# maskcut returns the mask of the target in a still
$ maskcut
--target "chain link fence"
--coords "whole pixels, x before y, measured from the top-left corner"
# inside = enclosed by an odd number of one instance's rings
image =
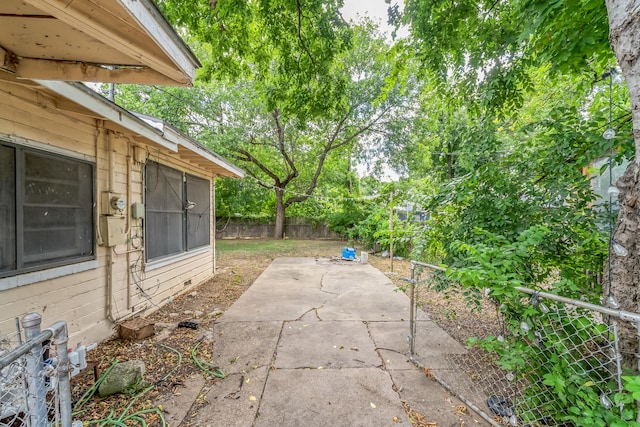
[[[607,419],[607,410],[621,415],[624,408],[622,404],[614,404],[614,394],[622,391],[622,372],[617,321],[630,322],[634,327],[640,324],[640,315],[591,304],[521,287],[515,288],[522,296],[524,312],[506,314],[497,308],[489,293],[471,309],[464,303],[459,304],[442,318],[432,319],[420,308],[428,303],[438,272],[444,270],[436,266],[411,261],[411,310],[409,338],[410,353],[414,362],[478,413],[490,424],[496,426],[582,426],[586,419]],[[442,328],[462,346],[435,359],[428,350],[433,344],[425,340],[429,328]]]
[[[67,351],[67,327],[65,322],[58,322],[41,332],[41,316],[36,313],[30,313],[23,317],[21,322],[16,321],[16,334],[0,338],[0,427],[71,427],[71,403],[69,373],[69,359]],[[20,323],[24,332],[24,343],[23,341]]]

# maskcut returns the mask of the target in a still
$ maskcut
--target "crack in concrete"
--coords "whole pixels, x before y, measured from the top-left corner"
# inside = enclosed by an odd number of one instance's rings
[[[327,274],[327,272],[325,272],[320,279],[320,289],[322,292],[324,284],[324,279]]]
[[[320,287],[319,289],[321,292],[336,296],[338,296],[341,294],[337,292],[332,292],[324,290],[324,282],[326,275],[327,277],[328,272],[325,272],[322,276],[320,280]]]
[[[384,358],[380,352],[372,335],[369,327],[369,323],[370,322],[366,321],[361,322],[365,325],[369,338],[374,347],[374,350],[378,356],[382,364],[375,366],[386,372],[388,372],[386,366],[386,364]]]
[[[322,321],[318,313],[318,310],[324,307],[324,304],[320,305],[322,306],[317,307],[313,307],[308,310],[301,315],[296,319],[292,320],[295,321],[302,321],[303,318],[309,313],[313,311],[315,313],[316,317],[319,321]],[[284,323],[288,323],[292,321],[287,321]]]
[[[260,410],[265,392],[267,384],[271,371],[276,369],[275,366],[275,361],[277,357],[277,350],[282,337],[285,325],[288,321],[283,321],[280,329],[279,334],[274,347],[271,360],[270,365],[266,372],[266,376],[259,399],[257,403],[256,411],[252,425],[252,427],[255,427],[257,421],[260,415]]]

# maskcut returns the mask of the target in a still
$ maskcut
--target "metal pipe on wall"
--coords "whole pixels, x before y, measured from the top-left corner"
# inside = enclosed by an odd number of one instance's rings
[[[130,140],[127,141],[127,157],[126,162],[127,166],[126,195],[126,202],[128,205],[128,209],[125,209],[126,221],[126,225],[125,236],[127,236],[127,249],[126,254],[127,276],[127,311],[131,310],[132,306],[132,301],[131,286],[132,282],[131,277],[132,273],[130,265],[131,261],[130,255],[131,239],[131,214],[130,210],[132,205],[131,200],[132,196],[131,181],[132,169],[133,165],[132,158],[132,144]]]

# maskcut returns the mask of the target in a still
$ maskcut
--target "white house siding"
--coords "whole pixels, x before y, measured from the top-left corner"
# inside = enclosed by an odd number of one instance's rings
[[[114,320],[122,319],[146,307],[140,314],[148,314],[166,303],[175,295],[188,291],[213,276],[213,252],[214,226],[213,209],[210,209],[210,246],[181,256],[174,262],[167,260],[146,266],[146,272],[139,271],[145,255],[133,245],[144,247],[143,240],[138,238],[129,243],[110,248],[97,246],[97,261],[71,266],[86,270],[53,278],[38,280],[46,271],[15,277],[29,283],[11,287],[7,285],[7,278],[0,281],[0,300],[0,337],[15,334],[15,318],[33,311],[43,314],[43,328],[58,320],[67,320],[72,345],[104,340],[113,333]],[[80,107],[69,107],[70,103],[40,91],[35,86],[0,79],[0,138],[72,157],[77,156],[94,164],[95,175],[96,227],[101,211],[101,192],[110,190],[128,196],[125,215],[131,215],[131,203],[143,201],[143,178],[144,164],[133,161],[133,146],[143,147],[149,159],[197,176],[213,181],[210,172],[192,165],[147,140],[122,130],[115,124],[102,121]],[[129,237],[142,236],[142,221],[130,219]],[[144,279],[137,283],[130,275],[131,266],[140,258],[136,272]],[[112,279],[111,298],[108,297],[109,272]]]

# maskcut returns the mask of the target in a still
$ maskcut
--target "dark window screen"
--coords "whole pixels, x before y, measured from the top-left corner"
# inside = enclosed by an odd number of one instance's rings
[[[187,208],[187,250],[196,248],[210,245],[210,181],[188,175],[186,177],[186,195],[187,199],[186,204]]]
[[[150,260],[170,255],[178,254],[184,252],[184,230],[185,212],[183,202],[183,173],[155,162],[148,162],[146,168],[146,240],[147,259]]]
[[[93,212],[92,170],[90,165],[40,154],[25,152],[24,157],[24,191],[23,202],[24,222],[23,233],[25,265],[35,265],[43,262],[89,255],[93,252]]]
[[[84,162],[18,146],[0,145],[0,219],[2,226],[0,241],[0,272],[20,272],[33,270],[52,265],[93,258],[94,254],[93,165]]]

